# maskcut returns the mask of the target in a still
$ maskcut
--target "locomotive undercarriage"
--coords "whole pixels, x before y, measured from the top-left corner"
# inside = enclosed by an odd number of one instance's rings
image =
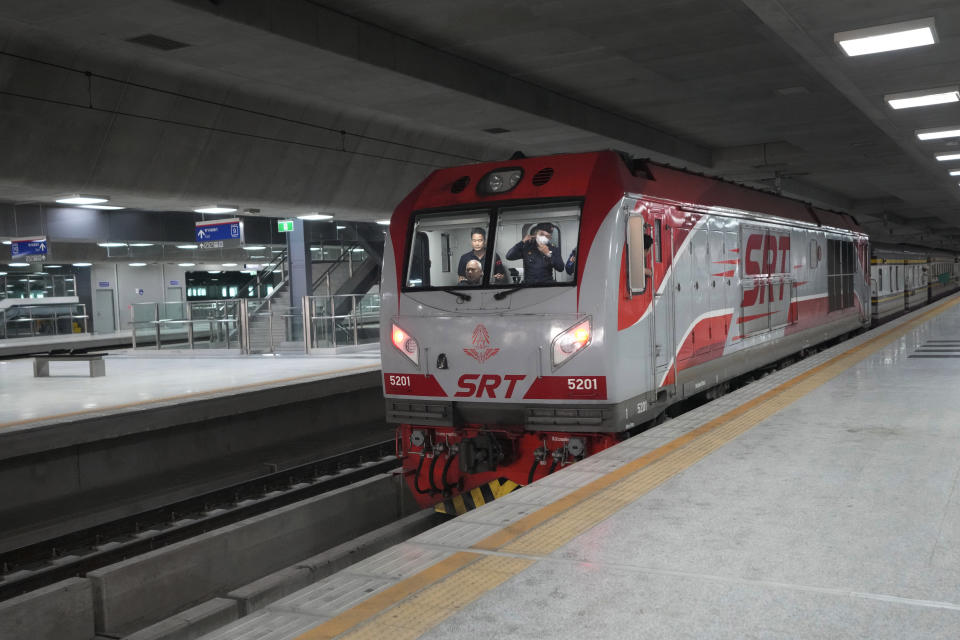
[[[621,439],[615,434],[603,433],[528,431],[520,427],[488,428],[480,424],[454,428],[403,424],[397,428],[398,456],[402,458],[407,483],[419,504],[452,514],[462,513],[586,457],[616,444]]]

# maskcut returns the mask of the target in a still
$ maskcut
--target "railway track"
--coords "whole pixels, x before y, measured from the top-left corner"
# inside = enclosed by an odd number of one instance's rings
[[[168,504],[162,507],[0,554],[0,601],[94,570],[256,515],[358,482],[367,478],[399,468],[400,464],[395,455],[395,443],[392,439],[269,474],[228,487]]]

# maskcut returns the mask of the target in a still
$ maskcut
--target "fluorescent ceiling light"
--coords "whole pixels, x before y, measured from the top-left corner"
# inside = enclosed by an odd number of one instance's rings
[[[847,56],[856,56],[930,45],[937,43],[937,38],[933,17],[916,20],[896,23],[836,33],[834,39]]]
[[[386,220],[377,220],[376,223],[380,225],[387,226],[391,223],[389,219],[384,219]]]
[[[126,243],[120,242],[100,242],[102,243],[97,243],[99,247],[108,248],[123,247],[127,247]]]
[[[77,262],[72,264],[72,266],[77,267],[88,267],[92,266],[92,263],[86,262]]]
[[[186,262],[188,263],[178,263],[178,266],[183,267],[190,267],[195,266],[195,263],[190,263]]]
[[[64,204],[79,205],[98,204],[108,202],[109,198],[97,196],[74,194],[72,195],[56,199],[56,203]]]
[[[255,245],[248,245],[243,247],[244,250],[251,251],[259,251],[264,250],[267,248],[265,246]]]
[[[346,226],[342,225],[338,225],[337,224],[336,229],[341,230],[346,228]]]
[[[232,213],[237,211],[237,207],[230,205],[212,205],[208,207],[200,208],[193,210],[197,213],[206,214],[213,214]]]
[[[313,251],[321,251],[322,249],[322,247],[311,247],[310,250]]]
[[[314,214],[310,214],[298,216],[299,219],[306,220],[329,220],[333,218],[333,216],[328,214],[321,214],[318,213]]]
[[[153,243],[129,243],[128,246],[133,247],[148,247],[153,246]]]
[[[357,253],[361,253],[365,251],[365,249],[358,247],[352,249],[352,252]]]
[[[957,137],[960,137],[960,128],[954,127],[949,128],[917,130],[916,133],[917,137],[921,140],[932,140]]]
[[[960,170],[953,170],[955,171],[950,171],[950,176],[960,176]]]
[[[208,270],[207,273],[210,274],[219,274],[222,272],[219,270]]]
[[[126,208],[121,206],[97,204],[84,204],[79,206],[81,208],[99,210],[121,210]]]
[[[264,259],[267,257],[263,255],[254,255],[249,257],[257,259]]]
[[[222,263],[221,266],[226,267],[233,267],[237,266],[237,263]]]
[[[0,276],[4,276],[8,274],[7,273],[6,271],[0,271]]]
[[[885,95],[884,98],[891,108],[896,109],[912,108],[926,106],[956,102],[960,101],[960,90],[955,86],[953,87],[948,87]]]
[[[956,160],[960,159],[960,153],[950,152],[946,153],[935,154],[938,161],[947,161]]]
[[[1,244],[6,245],[12,245],[12,241],[10,240],[5,240],[1,242],[3,243]]]
[[[146,266],[147,263],[141,262],[134,262],[129,264],[130,267],[142,267]]]
[[[7,264],[10,267],[27,267],[31,265],[29,263],[13,262],[12,262]]]
[[[197,245],[191,244],[186,244],[182,245],[176,245],[177,250],[178,249],[187,250],[194,250],[198,248]]]
[[[58,269],[63,267],[60,265],[45,265],[45,267],[43,268],[50,269]]]

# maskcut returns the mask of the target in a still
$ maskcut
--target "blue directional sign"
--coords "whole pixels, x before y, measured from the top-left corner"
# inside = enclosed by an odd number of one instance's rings
[[[31,261],[42,261],[48,253],[47,246],[47,241],[45,237],[12,239],[11,244],[11,258],[15,259]]]
[[[243,229],[242,224],[238,218],[232,218],[212,221],[195,223],[196,240],[202,248],[220,248],[238,246],[243,243]]]

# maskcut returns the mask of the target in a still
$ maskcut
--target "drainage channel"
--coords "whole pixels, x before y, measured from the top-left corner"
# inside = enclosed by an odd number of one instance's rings
[[[226,488],[210,492],[129,517],[0,554],[0,601],[103,567],[302,500],[331,491],[398,468],[400,464],[395,455],[395,441],[389,440],[263,476]]]

